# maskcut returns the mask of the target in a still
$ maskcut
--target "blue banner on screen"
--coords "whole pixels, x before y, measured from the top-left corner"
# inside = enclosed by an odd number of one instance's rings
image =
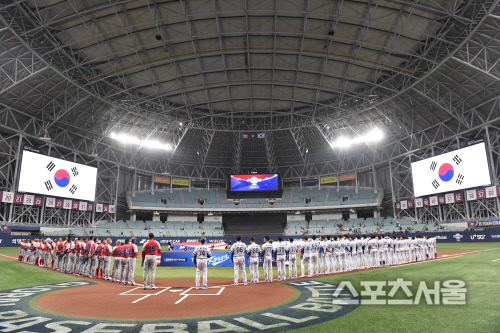
[[[278,191],[278,174],[250,174],[248,175],[231,175],[231,191]]]
[[[184,252],[161,252],[161,266],[194,266],[194,257],[192,251],[188,251]],[[229,267],[234,265],[231,261],[231,254],[228,252],[213,252],[211,258],[209,258],[207,263],[208,267],[212,267],[216,266],[221,267]]]
[[[192,251],[180,252],[168,252],[161,252],[161,262],[157,265],[162,266],[185,266],[194,267],[194,257]],[[231,252],[212,252],[212,256],[208,259],[207,264],[208,267],[233,267],[234,265],[231,261]],[[249,260],[247,256],[245,256],[245,266],[249,267]],[[263,265],[263,261],[259,261],[259,266]],[[273,266],[276,266],[276,264],[273,260]]]

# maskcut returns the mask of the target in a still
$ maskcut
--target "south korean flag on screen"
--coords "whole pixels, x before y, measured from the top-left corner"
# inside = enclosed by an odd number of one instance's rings
[[[472,187],[490,185],[491,182],[486,151],[484,142],[482,142],[471,146],[413,163],[411,165],[413,181],[414,191],[415,196],[421,196],[445,192],[451,192]]]
[[[42,194],[52,196],[90,201],[94,201],[95,197],[97,168],[92,167],[52,157],[26,150],[24,150],[21,165],[18,191],[23,192]]]

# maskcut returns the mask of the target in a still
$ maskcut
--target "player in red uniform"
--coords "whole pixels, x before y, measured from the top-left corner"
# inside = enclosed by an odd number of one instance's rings
[[[131,243],[127,249],[127,269],[125,279],[125,284],[124,282],[125,286],[127,283],[133,286],[135,286],[134,276],[135,272],[136,260],[138,256],[138,248],[136,244],[136,238],[132,238]]]
[[[124,258],[124,254],[122,250],[122,248],[121,241],[118,240],[114,249],[113,250],[113,258],[114,256],[113,263],[112,278],[112,282],[120,282],[118,279],[119,272],[121,267],[122,267],[122,259]]]
[[[157,266],[157,254],[161,253],[161,248],[158,242],[154,240],[154,233],[149,233],[148,241],[146,243],[143,247],[142,254],[142,262],[144,267],[143,278],[143,287],[145,291],[147,288],[147,284],[148,274],[151,270],[150,283],[151,290],[155,290],[156,288],[154,283],[156,266]]]
[[[103,240],[102,238],[100,243],[99,240],[96,240],[97,248],[96,246],[96,251],[97,267],[95,270],[95,275],[97,279],[102,278],[101,273],[102,275],[102,254],[103,244],[105,241],[104,237]]]
[[[103,275],[102,279],[105,280],[111,280],[109,273],[110,267],[111,257],[113,250],[111,245],[112,241],[109,237],[106,243],[103,247],[102,253],[103,259],[103,271],[102,275]]]

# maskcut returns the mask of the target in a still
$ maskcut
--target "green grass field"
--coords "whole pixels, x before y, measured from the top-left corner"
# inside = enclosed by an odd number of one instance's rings
[[[425,281],[429,286],[433,281],[461,280],[466,282],[467,293],[465,305],[429,305],[425,304],[415,305],[362,305],[352,312],[333,321],[299,330],[298,332],[384,332],[500,332],[500,308],[498,300],[500,299],[500,261],[492,261],[500,258],[500,243],[448,243],[438,245],[438,250],[463,251],[489,251],[449,259],[432,261],[419,264],[393,267],[375,270],[323,277],[317,280],[333,283],[344,281],[350,281],[359,293],[361,281],[394,281],[399,278],[414,282],[411,291],[416,292],[419,281]],[[25,265],[0,257],[2,276],[0,280],[0,290],[79,280],[74,277]],[[190,279],[194,277],[194,268],[186,267],[158,267],[156,279]],[[209,278],[233,279],[233,267],[209,268]],[[17,256],[18,248],[0,248],[0,254]],[[139,261],[135,276],[137,280],[143,277]],[[405,295],[400,289],[396,297]]]

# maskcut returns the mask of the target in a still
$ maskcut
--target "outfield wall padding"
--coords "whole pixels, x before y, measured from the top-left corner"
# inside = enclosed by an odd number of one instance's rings
[[[478,231],[450,232],[446,232],[432,233],[437,239],[437,243],[462,242],[496,242],[500,241],[500,228],[494,228],[490,230]],[[26,236],[14,236],[7,232],[0,232],[0,247],[13,247],[18,246],[22,239],[27,238]],[[173,243],[183,243],[198,242],[200,237],[157,237],[155,238],[166,250],[166,246],[169,241]],[[219,242],[234,243],[237,239],[232,236],[223,236],[221,237],[207,237],[207,242]],[[431,233],[401,233],[399,234],[389,234],[392,236],[405,236],[428,235]],[[137,244],[142,245],[147,239],[144,237],[137,237]],[[114,245],[117,239],[123,241],[126,237],[122,236],[120,237],[110,237]],[[242,236],[242,241],[248,245],[250,242],[250,236]],[[263,244],[263,237],[256,236],[256,244]],[[302,235],[294,235],[293,239],[301,239]],[[271,239],[277,242],[278,236],[272,236]],[[288,240],[288,235],[283,238]],[[35,238],[35,236],[30,236],[30,238]]]

